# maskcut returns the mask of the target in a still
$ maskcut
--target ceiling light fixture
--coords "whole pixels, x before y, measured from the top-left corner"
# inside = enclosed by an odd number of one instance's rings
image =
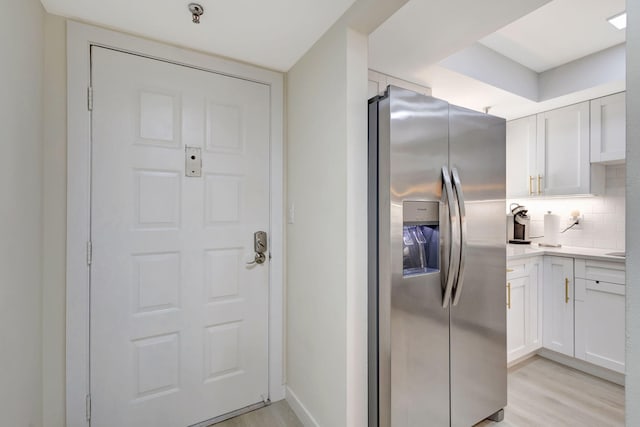
[[[189,10],[192,14],[192,22],[196,24],[200,24],[200,18],[203,14],[204,12],[204,8],[202,5],[195,3],[190,3],[188,6]]]
[[[621,13],[620,13],[609,18],[607,20],[609,23],[618,29],[625,29],[627,25],[627,16],[626,11]]]

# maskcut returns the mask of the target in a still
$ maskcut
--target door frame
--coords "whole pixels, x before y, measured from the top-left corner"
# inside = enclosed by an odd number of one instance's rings
[[[91,81],[90,46],[99,46],[251,81],[262,83],[270,86],[270,201],[271,255],[269,282],[269,358],[268,367],[270,400],[275,401],[285,398],[283,359],[284,303],[284,136],[283,131],[284,95],[284,77],[281,73],[116,32],[72,21],[67,21],[67,249],[66,342],[66,418],[68,427],[88,426],[87,413],[89,407],[90,375],[89,327],[90,323],[90,271],[88,263],[90,229],[91,137],[91,114],[88,108],[88,90]]]

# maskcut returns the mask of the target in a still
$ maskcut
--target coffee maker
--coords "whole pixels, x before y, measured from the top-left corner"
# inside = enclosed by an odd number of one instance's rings
[[[507,215],[507,237],[509,243],[520,244],[531,244],[530,235],[530,217],[527,215],[528,211],[525,207],[516,203],[512,203],[510,206],[511,213]]]

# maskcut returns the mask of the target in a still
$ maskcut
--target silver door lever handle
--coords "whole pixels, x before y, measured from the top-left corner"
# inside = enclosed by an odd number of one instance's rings
[[[266,258],[265,254],[263,253],[256,252],[255,255],[254,260],[246,263],[246,265],[262,264],[265,262]]]

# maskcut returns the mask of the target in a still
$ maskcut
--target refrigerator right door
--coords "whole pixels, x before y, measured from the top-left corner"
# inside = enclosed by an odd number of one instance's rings
[[[449,123],[449,162],[454,181],[458,181],[459,201],[465,214],[462,218],[462,253],[459,279],[452,298],[450,339],[451,352],[451,427],[469,427],[501,410],[507,403],[505,277],[506,265],[505,188],[506,171],[505,146],[505,120],[451,105]]]

